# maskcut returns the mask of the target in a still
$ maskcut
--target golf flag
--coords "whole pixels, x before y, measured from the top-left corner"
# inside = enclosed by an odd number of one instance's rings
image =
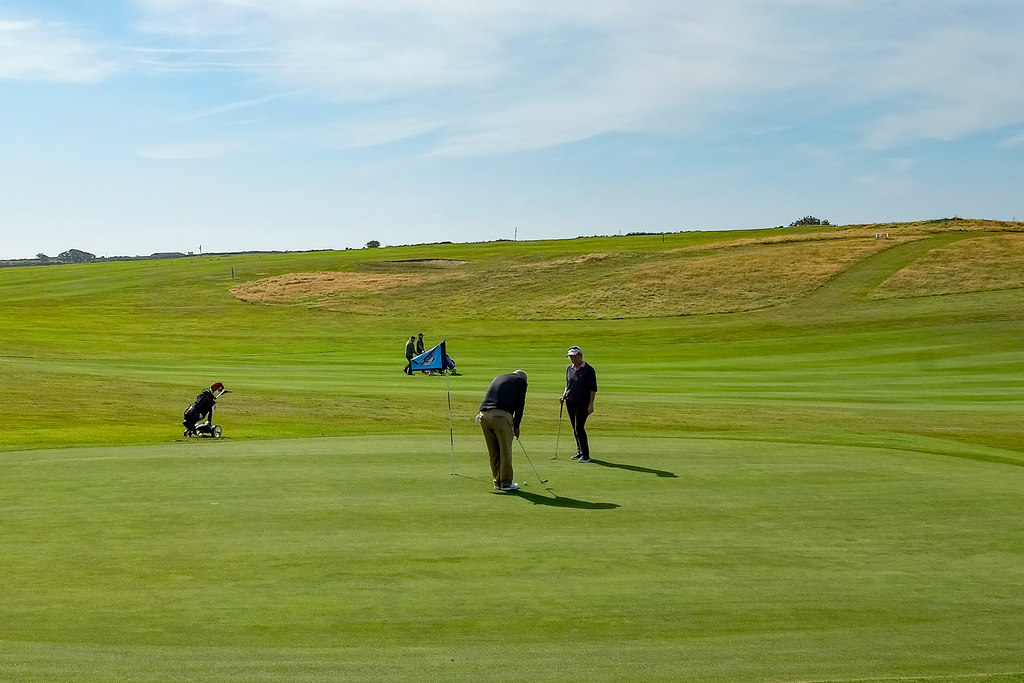
[[[446,352],[446,342],[442,341],[440,344],[411,359],[411,371],[435,371],[440,372],[454,370],[455,366],[455,362]]]

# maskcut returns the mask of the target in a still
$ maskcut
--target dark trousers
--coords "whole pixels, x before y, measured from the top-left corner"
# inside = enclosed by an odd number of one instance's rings
[[[569,420],[572,426],[577,444],[577,453],[584,457],[590,457],[589,444],[585,426],[588,416],[589,402],[574,402],[566,400],[565,405]]]
[[[408,356],[407,359],[407,364],[403,370],[406,374],[410,375],[414,374],[411,368],[411,363],[413,356]]]

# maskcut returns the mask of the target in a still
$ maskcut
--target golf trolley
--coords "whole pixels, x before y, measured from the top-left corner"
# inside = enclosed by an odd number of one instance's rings
[[[215,402],[210,406],[208,415],[204,421],[197,423],[190,427],[188,417],[181,423],[185,426],[184,435],[186,438],[194,436],[217,438],[221,438],[223,430],[220,424],[213,424],[213,418],[216,405]],[[213,395],[215,400],[226,394],[231,392],[222,387]],[[190,408],[190,411],[195,405],[194,403]]]
[[[221,425],[215,424],[211,424],[209,419],[196,425],[194,430],[187,427],[184,431],[184,437],[199,436],[218,438],[222,437],[222,429]]]

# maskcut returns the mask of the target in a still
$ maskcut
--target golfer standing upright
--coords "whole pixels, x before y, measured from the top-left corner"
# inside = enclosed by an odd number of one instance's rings
[[[588,438],[585,428],[587,418],[593,413],[597,389],[596,373],[593,367],[583,360],[583,353],[579,346],[573,345],[566,351],[571,364],[566,369],[566,388],[559,400],[564,402],[577,444],[577,454],[571,458],[585,464],[591,461]]]
[[[494,488],[504,491],[514,491],[520,488],[513,480],[512,451],[513,438],[519,437],[527,390],[527,373],[518,368],[513,373],[497,376],[490,384],[480,407],[479,420],[488,449]]]
[[[412,359],[416,356],[416,337],[411,335],[405,346],[405,355],[407,360],[407,364],[403,370],[407,375],[414,375],[411,366]]]

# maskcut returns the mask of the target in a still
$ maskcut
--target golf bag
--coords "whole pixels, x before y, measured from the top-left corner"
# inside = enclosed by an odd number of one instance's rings
[[[185,428],[184,437],[199,436],[207,436],[215,438],[220,438],[222,434],[222,429],[220,425],[213,424],[213,417],[217,399],[225,393],[229,393],[219,381],[209,389],[205,389],[199,394],[194,402],[185,410],[182,423]]]

